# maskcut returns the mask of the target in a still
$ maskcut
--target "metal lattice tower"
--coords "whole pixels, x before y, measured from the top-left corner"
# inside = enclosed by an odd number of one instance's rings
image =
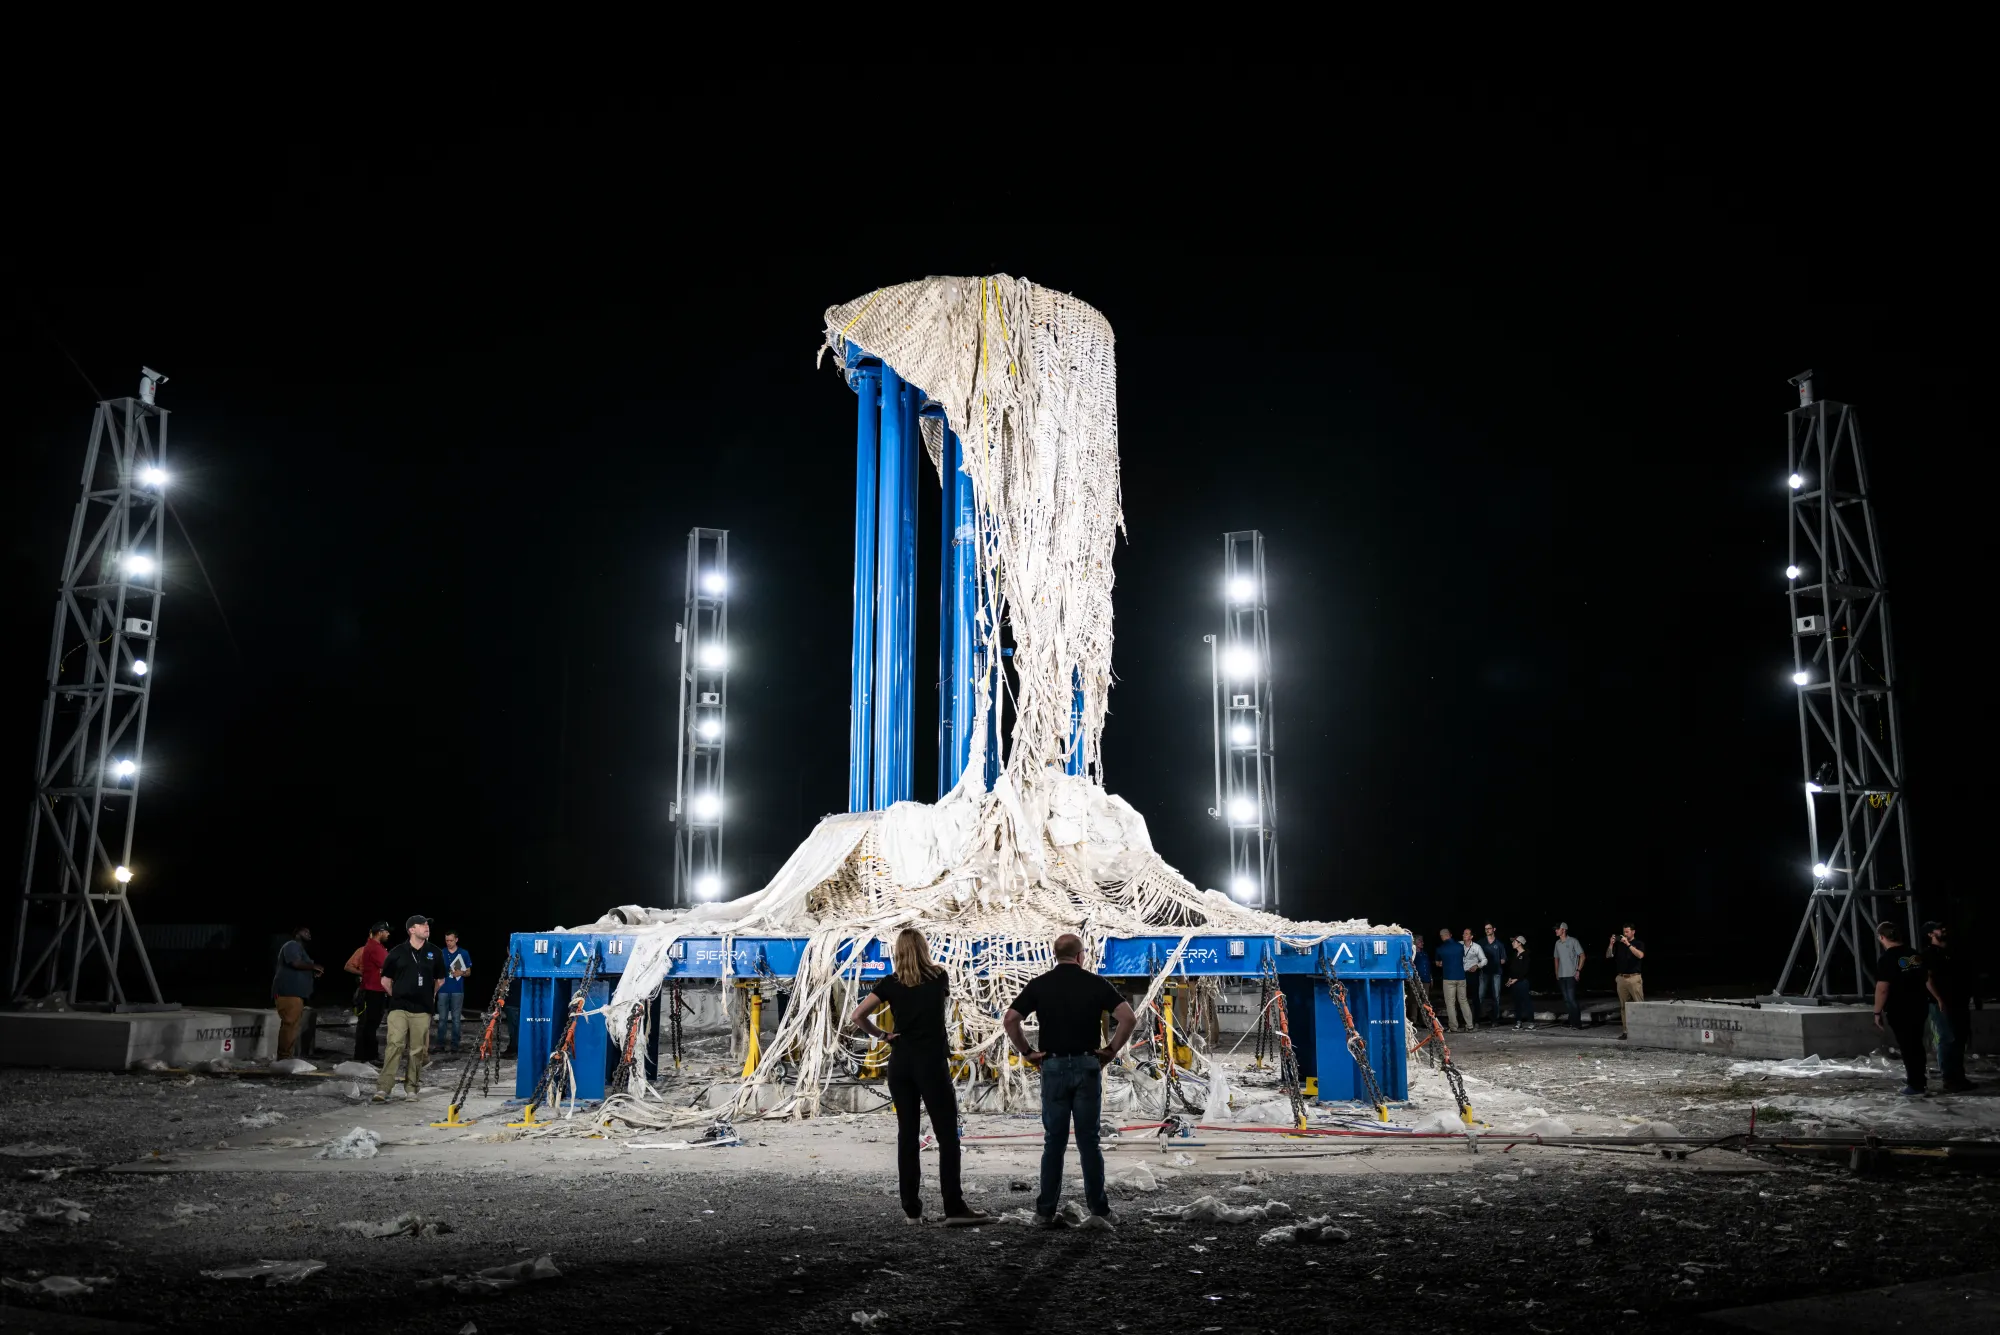
[[[17,1001],[60,990],[74,1003],[130,1004],[120,965],[135,962],[149,1003],[162,1001],[128,896],[140,783],[145,773],[144,744],[162,600],[167,413],[154,403],[155,388],[166,378],[146,369],[139,396],[100,401],[93,422],[56,604],[10,971],[9,996]]]
[[[688,538],[684,616],[675,629],[680,652],[676,788],[670,819],[676,824],[673,905],[683,907],[720,896],[724,886],[722,867],[725,806],[725,751],[727,739],[728,627],[729,572],[726,529],[694,528]]]
[[[1210,637],[1217,802],[1208,814],[1225,822],[1229,843],[1228,893],[1239,901],[1273,913],[1280,909],[1280,895],[1275,793],[1274,720],[1263,539],[1255,530],[1224,534],[1225,633]]]
[[[1801,405],[1787,414],[1790,500],[1789,595],[1799,708],[1803,783],[1813,884],[1806,912],[1777,986],[1781,996],[1803,969],[1804,997],[1865,993],[1870,988],[1877,921],[1905,917],[1914,941],[1917,909],[1886,575],[1869,491],[1857,414],[1849,404],[1814,400],[1809,371],[1796,378]],[[1852,969],[1852,990],[1837,985],[1835,974],[1844,955]]]

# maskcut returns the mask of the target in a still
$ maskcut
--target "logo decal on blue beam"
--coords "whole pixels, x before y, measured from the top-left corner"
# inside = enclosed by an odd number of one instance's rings
[[[564,967],[576,963],[580,958],[587,960],[590,954],[590,948],[588,942],[578,941],[564,960]]]

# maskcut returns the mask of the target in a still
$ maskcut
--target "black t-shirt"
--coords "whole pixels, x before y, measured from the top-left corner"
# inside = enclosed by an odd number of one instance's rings
[[[434,1007],[435,988],[442,966],[440,950],[428,944],[414,949],[406,942],[389,951],[382,967],[382,974],[388,994],[387,1009],[430,1012]]]
[[[1875,981],[1888,983],[1888,996],[1884,1009],[1890,1017],[1906,1017],[1921,1014],[1927,1010],[1929,1001],[1926,985],[1927,971],[1920,953],[1910,945],[1898,944],[1886,948],[1875,969]]]
[[[1055,968],[1031,980],[1010,1008],[1024,1016],[1039,1015],[1040,1024],[1039,1046],[1043,1052],[1054,1055],[1081,1055],[1103,1046],[1101,1016],[1123,1004],[1125,999],[1109,981],[1073,963],[1059,963]]]
[[[1645,947],[1643,941],[1635,937],[1629,944],[1621,938],[1614,943],[1613,948],[1614,974],[1642,974],[1642,961],[1631,952],[1634,948],[1643,951]]]
[[[1933,979],[1948,1005],[1956,1008],[1968,1005],[1971,990],[1962,965],[1953,959],[1948,948],[1933,945],[1921,949],[1921,957],[1929,975]]]
[[[897,1034],[896,1051],[907,1047],[944,1048],[947,1039],[946,1004],[949,993],[949,979],[941,971],[938,975],[914,987],[906,985],[892,975],[877,982],[871,993],[892,1009],[892,1029]]]

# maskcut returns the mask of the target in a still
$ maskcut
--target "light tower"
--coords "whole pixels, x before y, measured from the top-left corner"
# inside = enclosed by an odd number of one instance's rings
[[[1210,643],[1216,768],[1216,804],[1208,814],[1226,824],[1229,849],[1227,892],[1237,900],[1274,913],[1281,906],[1275,806],[1274,723],[1263,539],[1259,530],[1225,533],[1222,591],[1225,605],[1225,633],[1204,638]]]
[[[99,402],[93,423],[55,609],[11,963],[9,996],[16,1001],[61,990],[74,1002],[131,1005],[120,965],[135,962],[145,1001],[162,1001],[128,897],[130,882],[144,871],[133,852],[139,790],[146,773],[144,744],[162,602],[165,465],[168,414],[154,400],[165,376],[145,368],[138,396]]]
[[[729,668],[728,609],[730,590],[726,529],[694,528],[688,538],[684,616],[676,631],[680,652],[676,788],[670,818],[675,823],[674,907],[684,907],[721,897],[726,887],[722,871],[723,837],[726,817],[725,758],[728,737],[727,690]]]
[[[1918,917],[1886,575],[1868,485],[1857,413],[1846,403],[1814,400],[1810,370],[1792,379],[1800,394],[1800,405],[1788,413],[1789,559],[1782,576],[1787,584],[1794,655],[1792,682],[1797,691],[1809,857],[1799,871],[1812,882],[1806,912],[1776,988],[1780,996],[1798,979],[1807,998],[1869,991],[1877,921],[1901,918],[1913,932]],[[1852,969],[1852,989],[1836,985],[1843,955]]]

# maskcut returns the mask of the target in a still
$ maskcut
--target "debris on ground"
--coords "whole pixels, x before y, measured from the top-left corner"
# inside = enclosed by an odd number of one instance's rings
[[[451,1224],[441,1219],[409,1213],[379,1224],[365,1221],[344,1221],[337,1227],[367,1238],[383,1238],[396,1236],[433,1237],[453,1232]]]
[[[196,1215],[216,1212],[219,1207],[212,1203],[183,1203],[175,1204],[170,1216],[175,1219],[185,1219]]]
[[[23,1227],[26,1221],[22,1212],[8,1209],[0,1209],[0,1233],[16,1233]]]
[[[251,1129],[266,1129],[286,1119],[286,1115],[276,1111],[267,1110],[241,1116],[237,1119],[239,1125]]]
[[[1106,1186],[1137,1192],[1152,1192],[1159,1189],[1159,1181],[1145,1163],[1137,1163],[1108,1177]]]
[[[375,1157],[379,1153],[380,1137],[375,1131],[366,1128],[356,1127],[325,1146],[316,1157],[323,1159],[366,1159]]]
[[[873,1329],[888,1318],[885,1310],[878,1310],[873,1313],[857,1310],[851,1313],[851,1323],[864,1329]]]
[[[200,1272],[207,1278],[226,1280],[244,1279],[262,1281],[266,1287],[296,1284],[326,1267],[326,1263],[318,1260],[267,1260]]]
[[[379,1069],[368,1063],[350,1060],[339,1063],[333,1069],[333,1074],[361,1079],[375,1079],[379,1077]]]
[[[131,1070],[152,1073],[169,1073],[174,1069],[163,1060],[156,1058],[146,1058],[132,1063]]]
[[[1242,1185],[1251,1186],[1266,1184],[1273,1180],[1273,1174],[1268,1170],[1256,1168],[1244,1169],[1239,1177],[1239,1181]]]
[[[529,1283],[561,1277],[562,1272],[546,1254],[532,1261],[524,1261],[482,1270],[473,1275],[460,1276],[452,1274],[417,1281],[416,1287],[420,1290],[446,1289],[467,1296],[499,1293]]]
[[[39,1158],[82,1157],[83,1151],[74,1147],[44,1144],[33,1142],[24,1142],[18,1144],[0,1147],[0,1155],[21,1158]]]
[[[57,1198],[38,1206],[29,1218],[36,1223],[73,1226],[88,1222],[92,1216],[78,1201]]]
[[[56,1275],[29,1282],[8,1278],[0,1281],[8,1289],[20,1292],[63,1298],[87,1295],[99,1287],[110,1285],[113,1281],[111,1277],[97,1276],[79,1278],[71,1276]]]
[[[312,1062],[298,1058],[285,1058],[274,1062],[271,1068],[274,1072],[291,1075],[316,1074],[318,1069]]]
[[[1183,1206],[1154,1208],[1148,1211],[1148,1217],[1157,1220],[1227,1224],[1259,1223],[1293,1217],[1292,1207],[1285,1202],[1269,1201],[1262,1205],[1232,1205],[1213,1195],[1205,1195]]]
[[[1464,1133],[1468,1129],[1458,1115],[1446,1110],[1435,1110],[1412,1122],[1410,1129],[1415,1132],[1424,1133]]]
[[[1347,1229],[1331,1224],[1329,1215],[1316,1216],[1296,1224],[1274,1228],[1258,1237],[1258,1245],[1289,1244],[1318,1244],[1349,1241],[1351,1236]]]

